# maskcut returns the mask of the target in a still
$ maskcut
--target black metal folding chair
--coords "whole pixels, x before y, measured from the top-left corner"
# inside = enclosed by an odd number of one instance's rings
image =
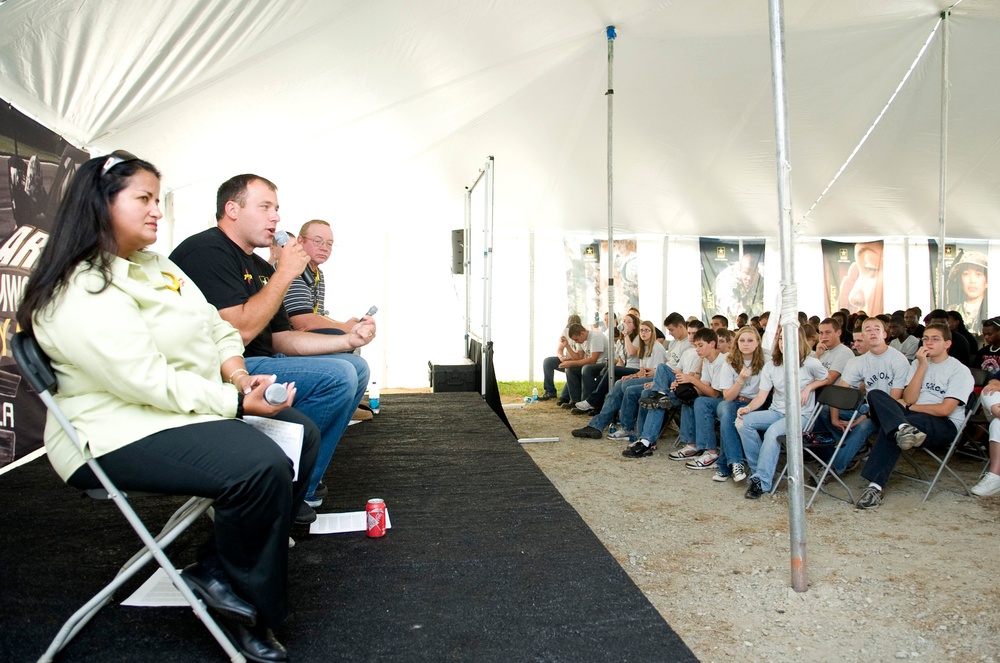
[[[942,474],[946,471],[961,485],[962,492],[953,488],[941,487],[950,492],[971,496],[970,487],[963,478],[948,465],[955,455],[957,449],[963,438],[964,431],[970,420],[979,407],[979,395],[974,390],[970,395],[964,407],[965,413],[963,420],[944,455],[940,456],[932,450],[922,446],[901,454],[901,458],[905,460],[914,471],[913,475],[903,472],[898,468],[894,471],[901,476],[929,486],[922,501],[926,501],[937,484]],[[917,461],[914,457],[922,451],[931,458],[936,470],[933,478]]]
[[[104,488],[86,492],[92,497],[113,500],[144,545],[119,571],[115,578],[67,620],[39,661],[49,663],[91,619],[97,612],[111,601],[116,590],[142,569],[151,559],[155,559],[196,614],[233,662],[245,663],[245,658],[233,645],[208,612],[203,602],[193,594],[163,550],[211,507],[213,500],[202,497],[192,497],[173,514],[157,536],[153,537],[129,504],[127,495],[117,488],[86,448],[82,446],[75,428],[59,407],[53,396],[57,389],[57,381],[48,358],[31,335],[23,331],[16,333],[12,341],[12,352],[24,375],[50,412],[80,451],[89,466]]]
[[[858,389],[836,385],[826,385],[817,394],[817,404],[802,432],[812,432],[823,405],[841,410],[852,410],[853,413],[840,437],[835,444],[802,441],[803,450],[823,468],[822,472],[818,475],[805,465],[804,471],[809,474],[815,482],[812,493],[806,507],[810,508],[817,495],[821,491],[838,499],[844,499],[827,491],[823,485],[828,476],[842,486],[848,495],[847,501],[853,504],[855,500],[852,491],[836,472],[832,472],[832,466],[843,446],[845,440],[858,415],[857,411],[865,399],[865,395]],[[787,460],[772,489],[772,495],[787,472]],[[782,435],[778,439],[782,446],[786,445],[786,436]],[[824,460],[825,451],[831,451],[829,458]]]

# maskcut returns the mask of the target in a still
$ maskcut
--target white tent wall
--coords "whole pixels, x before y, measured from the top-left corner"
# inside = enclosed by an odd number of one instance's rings
[[[166,3],[18,0],[0,4],[0,98],[94,154],[123,147],[158,164],[174,219],[155,248],[162,252],[213,222],[215,187],[233,174],[253,171],[278,183],[283,229],[295,232],[304,220],[323,217],[333,224],[337,245],[327,269],[332,314],[345,318],[379,305],[379,337],[364,353],[387,386],[424,386],[427,360],[461,354],[464,306],[450,271],[450,230],[463,225],[463,191],[489,154],[497,163],[494,333],[499,377],[528,377],[530,316],[535,315],[535,378],[565,321],[563,235],[603,236],[606,225],[606,25],[615,24],[615,238],[637,238],[643,314],[660,324],[665,312],[699,313],[699,294],[689,281],[700,267],[697,237],[766,237],[765,305],[771,309],[779,286],[773,119],[766,7],[754,2],[631,0],[509,0],[499,3],[453,0],[347,2],[332,0],[176,0]],[[940,30],[868,141],[807,219],[802,219],[880,113],[953,0],[785,0],[790,145],[800,308],[821,312],[818,239],[885,238],[886,307],[931,303],[925,240],[938,234],[941,39]],[[949,18],[951,62],[947,237],[992,240],[1000,215],[1000,1],[962,0]],[[528,235],[535,231],[535,311],[528,311]]]

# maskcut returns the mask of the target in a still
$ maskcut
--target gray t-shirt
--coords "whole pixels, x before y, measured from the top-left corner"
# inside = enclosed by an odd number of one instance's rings
[[[910,366],[903,354],[889,346],[882,354],[876,355],[870,351],[851,360],[841,375],[841,380],[854,388],[858,388],[863,384],[867,392],[874,390],[890,393],[894,389],[904,389],[910,376]]]
[[[732,368],[727,359],[725,366],[721,369],[718,383],[713,383],[713,387],[721,391],[727,390],[735,384],[739,376],[737,371]],[[760,373],[749,376],[737,396],[744,399],[751,399],[757,395],[760,389]],[[751,360],[744,360],[744,366],[749,367],[751,364]]]
[[[953,398],[959,402],[960,406],[955,408],[949,418],[957,428],[962,425],[965,415],[964,406],[974,386],[974,379],[969,368],[953,357],[948,356],[944,361],[938,363],[928,362],[928,366],[923,378],[916,404],[935,404],[942,403],[945,398]],[[907,380],[908,385],[917,370],[918,363],[915,359],[911,364]]]
[[[847,346],[842,343],[827,351],[819,359],[820,363],[829,371],[834,371],[842,375],[847,365],[855,356],[852,350]]]
[[[603,354],[607,352],[607,346],[608,340],[606,336],[595,330],[590,330],[587,338],[582,345],[582,347],[587,357],[597,353]]]
[[[761,373],[760,384],[760,390],[767,391],[773,388],[774,392],[770,409],[781,414],[785,414],[785,385],[784,366],[776,366],[770,359],[765,365]],[[799,370],[799,391],[813,381],[827,379],[829,372],[816,357],[808,356],[805,360]],[[816,390],[810,392],[808,401],[801,409],[801,415],[810,416],[816,404]]]

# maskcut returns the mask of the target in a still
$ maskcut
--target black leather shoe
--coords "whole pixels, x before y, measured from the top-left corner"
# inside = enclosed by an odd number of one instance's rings
[[[223,617],[245,625],[251,626],[256,623],[257,613],[256,607],[245,601],[236,595],[228,582],[219,579],[209,573],[200,564],[196,563],[185,568],[182,572],[181,576],[195,594],[210,608]]]
[[[286,649],[275,637],[272,630],[267,628],[257,628],[249,629],[240,624],[221,620],[220,625],[226,632],[234,646],[249,660],[261,663],[283,663],[288,661],[288,654]]]

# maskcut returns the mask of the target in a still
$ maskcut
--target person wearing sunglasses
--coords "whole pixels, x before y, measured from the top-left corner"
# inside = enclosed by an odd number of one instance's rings
[[[184,569],[182,577],[218,616],[237,648],[253,660],[285,661],[288,654],[272,633],[287,614],[288,535],[319,450],[319,431],[307,417],[290,408],[297,389],[287,383],[288,397],[282,404],[270,405],[262,394],[275,378],[247,371],[240,335],[205,298],[193,281],[174,263],[146,248],[155,242],[159,220],[160,174],[153,165],[128,153],[119,152],[86,161],[75,174],[55,215],[52,233],[27,286],[16,318],[20,326],[34,335],[60,379],[54,397],[104,471],[123,490],[214,498],[213,535],[200,547],[196,563]],[[61,426],[50,416],[45,429],[46,454],[62,480],[79,489],[100,488],[100,483]],[[304,440],[298,467],[302,480],[293,481],[293,464],[270,438],[240,420],[243,414],[275,417],[304,426]]]

